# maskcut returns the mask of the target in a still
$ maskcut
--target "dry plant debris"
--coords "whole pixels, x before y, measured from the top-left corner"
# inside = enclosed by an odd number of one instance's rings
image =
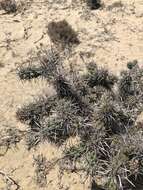
[[[10,189],[19,190],[20,189],[20,185],[11,177],[4,172],[0,170],[0,175],[3,177],[6,184],[6,189]]]
[[[20,131],[15,128],[6,128],[5,130],[1,131],[0,136],[0,148],[4,148],[6,150],[2,153],[0,153],[0,156],[4,156],[7,152],[8,150],[14,146],[15,147],[22,139],[22,135],[23,135],[21,131]]]
[[[3,9],[6,13],[10,14],[11,13],[15,13],[17,10],[17,4],[15,0],[2,0],[0,3],[0,9]]]
[[[48,175],[47,167],[48,163],[46,157],[45,157],[41,154],[39,155],[35,158],[34,157],[34,162],[36,177],[35,175],[36,179],[35,180],[39,187],[45,187],[47,183],[47,173]]]

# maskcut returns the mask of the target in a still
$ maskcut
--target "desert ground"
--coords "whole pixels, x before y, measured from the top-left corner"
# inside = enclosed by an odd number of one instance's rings
[[[86,3],[79,0],[26,0],[22,2],[17,0],[19,7],[18,12],[7,14],[4,10],[0,9],[0,128],[1,134],[7,128],[15,128],[23,132],[27,129],[27,125],[23,124],[16,119],[16,110],[23,105],[31,101],[38,96],[48,91],[50,94],[55,93],[53,87],[48,84],[48,82],[42,79],[35,79],[30,82],[26,81],[24,82],[20,81],[17,75],[17,70],[21,65],[28,64],[28,60],[30,60],[31,56],[35,56],[35,53],[40,46],[44,46],[49,48],[53,45],[47,33],[47,26],[50,21],[59,21],[65,19],[77,33],[80,43],[73,48],[72,52],[65,60],[65,64],[71,64],[77,69],[84,68],[84,64],[94,60],[99,66],[107,68],[116,75],[119,75],[121,71],[126,69],[127,62],[137,60],[143,66],[143,0],[102,0],[103,6],[96,10],[91,10],[87,7]],[[24,137],[16,146],[11,146],[5,154],[5,147],[0,147],[0,190],[14,190],[18,189],[25,190],[72,190],[86,190],[90,189],[89,178],[85,181],[84,176],[75,173],[65,172],[61,178],[58,165],[47,174],[47,183],[45,187],[39,187],[36,182],[35,175],[34,157],[39,154],[43,154],[48,160],[60,158],[62,153],[61,149],[47,142],[41,144],[34,149],[28,151],[26,147]]]

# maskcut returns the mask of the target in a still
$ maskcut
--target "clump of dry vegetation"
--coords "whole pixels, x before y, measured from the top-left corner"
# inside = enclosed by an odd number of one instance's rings
[[[19,13],[24,14],[24,13],[31,5],[33,1],[34,0],[29,0],[25,1],[21,0],[17,1],[18,0],[1,0],[0,3],[0,10],[3,10],[4,12],[4,14],[10,14],[17,15]]]
[[[130,188],[132,189],[139,184],[141,184],[143,179],[143,142],[142,123],[139,127],[136,123],[137,117],[143,110],[143,69],[133,62],[133,63],[128,64],[128,70],[121,73],[121,76],[118,78],[104,69],[100,68],[94,63],[87,64],[87,74],[74,81],[72,81],[63,74],[65,72],[56,72],[56,75],[52,75],[52,83],[57,93],[54,97],[46,98],[43,102],[37,101],[17,111],[17,117],[22,121],[29,121],[29,129],[27,135],[27,140],[28,148],[30,149],[43,142],[47,141],[59,146],[66,142],[69,137],[76,136],[80,137],[80,144],[64,149],[62,162],[69,163],[69,167],[74,165],[74,171],[81,171],[92,178],[96,183],[96,179],[102,178],[106,181],[101,187],[107,190],[125,190]],[[58,64],[53,64],[56,70]],[[49,61],[45,66],[48,68]],[[45,75],[43,76],[47,79],[49,78]],[[114,90],[114,86],[116,86],[116,91]]]
[[[15,0],[2,0],[0,3],[0,9],[3,9],[6,13],[10,14],[11,13],[15,13],[17,10],[17,4]]]
[[[101,0],[87,0],[87,3],[91,10],[95,10],[100,8],[101,6]]]
[[[79,41],[77,33],[73,30],[73,29],[68,23],[66,20],[62,20],[62,21],[55,22],[53,21],[48,24],[48,34],[52,42],[56,44],[61,46],[62,48],[69,47],[73,45],[75,45],[79,44]]]
[[[0,149],[1,149],[5,150],[1,153],[0,152],[0,156],[4,156],[10,148],[15,147],[16,147],[16,146],[22,139],[22,135],[23,135],[21,131],[20,131],[15,128],[7,128],[5,129],[0,131]]]

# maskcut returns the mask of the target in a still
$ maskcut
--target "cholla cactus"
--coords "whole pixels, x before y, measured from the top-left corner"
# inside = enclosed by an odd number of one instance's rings
[[[111,132],[116,133],[125,133],[128,128],[132,125],[133,125],[134,120],[133,120],[131,115],[125,110],[117,104],[114,102],[103,102],[99,108],[98,115],[99,119],[103,121],[104,123],[105,128]]]
[[[49,117],[41,120],[39,118],[39,121],[34,123],[30,128],[27,137],[27,142],[29,149],[30,149],[41,142],[48,141],[55,144],[59,146],[65,142],[69,137],[78,135],[78,134],[81,129],[82,123],[84,123],[83,119],[82,118],[79,114],[79,108],[75,105],[69,101],[61,100],[55,102],[55,107],[53,107],[51,108]]]
[[[50,97],[44,98],[46,97],[39,97],[33,104],[33,102],[18,109],[17,114],[17,118],[22,122],[28,122],[30,124],[38,122],[39,120],[45,116],[48,116],[50,113],[51,109],[55,104],[55,102],[57,97],[53,96],[55,97]]]
[[[110,74],[109,74],[108,70],[102,69],[97,68],[96,64],[92,63],[90,63],[88,67],[89,74],[87,76],[88,85],[92,88],[95,86],[102,86],[106,88],[107,89],[111,89],[112,87],[116,81],[116,77],[114,75]]]
[[[62,68],[61,58],[60,60],[59,54],[55,48],[48,49],[48,50],[42,48],[38,51],[37,56],[37,60],[39,63],[39,67],[30,65],[27,67],[21,66],[23,67],[18,68],[17,74],[21,80],[29,80],[35,78],[42,77],[48,79],[53,79],[53,77],[57,76],[60,69],[61,66]]]
[[[130,69],[125,72],[122,73],[118,84],[119,98],[121,99],[122,103],[125,107],[125,108],[130,110],[135,118],[136,119],[138,114],[142,112],[143,110],[143,74],[143,69],[139,67],[137,63],[135,62]]]
[[[58,65],[53,63],[60,63],[55,61],[57,58],[52,61],[53,65],[49,66],[51,59],[45,57],[42,62],[42,68],[38,70],[39,74],[43,75],[43,64],[44,66],[44,77],[48,80],[47,73],[49,73],[52,78],[51,82],[55,88],[57,94],[53,97],[48,97],[32,103],[17,111],[17,118],[22,122],[28,122],[29,126],[30,126],[27,135],[27,143],[29,150],[40,143],[47,141],[60,147],[68,139],[74,136],[78,136],[80,140],[79,144],[71,147],[64,150],[64,155],[62,161],[69,164],[68,168],[72,166],[71,171],[75,171],[79,170],[84,172],[94,180],[99,177],[105,179],[103,187],[106,190],[123,190],[132,188],[142,181],[143,177],[142,176],[143,168],[142,164],[143,152],[142,145],[143,147],[143,136],[141,127],[136,127],[135,123],[138,115],[141,111],[143,107],[143,80],[142,82],[143,71],[139,68],[137,64],[130,68],[130,70],[123,73],[119,79],[106,70],[98,68],[94,63],[88,65],[88,71],[87,75],[82,77],[78,80],[72,81],[57,69]],[[114,91],[114,86],[115,84],[118,90]],[[54,69],[51,69],[54,64]]]

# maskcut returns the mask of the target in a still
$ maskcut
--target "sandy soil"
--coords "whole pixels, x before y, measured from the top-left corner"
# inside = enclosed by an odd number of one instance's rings
[[[88,10],[85,4],[80,2],[80,0],[31,0],[23,2],[25,9],[21,8],[17,14],[4,14],[3,10],[0,11],[0,129],[7,127],[15,127],[21,130],[26,130],[27,126],[23,125],[17,121],[15,115],[17,108],[37,97],[38,95],[43,93],[48,88],[50,94],[53,89],[48,85],[46,81],[40,80],[35,80],[31,82],[22,83],[18,78],[16,74],[16,70],[18,66],[25,62],[32,52],[36,51],[36,47],[38,47],[42,44],[50,47],[51,43],[47,33],[47,24],[51,21],[58,21],[64,19],[66,19],[78,33],[80,44],[73,49],[72,55],[67,61],[68,63],[72,63],[79,67],[84,64],[80,54],[86,62],[93,60],[95,60],[98,65],[106,67],[113,72],[118,75],[120,71],[126,68],[126,62],[137,59],[142,65],[143,59],[143,4],[142,0],[123,0],[119,1],[115,0],[104,0],[104,7],[100,10],[92,11]],[[47,158],[49,160],[60,157],[62,151],[47,143],[39,146],[36,149],[28,152],[23,139],[16,147],[9,150],[6,155],[0,157],[0,170],[17,182],[22,190],[37,190],[41,189],[56,190],[62,189],[63,190],[89,190],[89,184],[88,180],[84,183],[84,179],[77,174],[65,173],[61,180],[59,177],[58,166],[47,175],[47,186],[43,188],[38,187],[35,182],[34,175],[33,156],[43,153]],[[15,190],[17,186],[11,185],[9,189],[4,176],[0,175],[0,190],[7,190],[5,189]],[[4,151],[0,149],[0,154]]]

